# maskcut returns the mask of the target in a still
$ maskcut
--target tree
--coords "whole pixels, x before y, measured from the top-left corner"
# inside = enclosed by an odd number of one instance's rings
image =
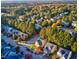
[[[48,25],[52,25],[53,22],[50,20],[48,20]]]
[[[57,27],[56,23],[53,23],[52,26],[53,29],[57,29]]]
[[[18,22],[16,20],[14,24],[16,28],[17,26],[18,28]]]
[[[71,47],[73,44],[73,43],[75,40],[68,32],[64,32],[60,30],[55,30],[50,27],[46,27],[48,28],[44,28],[40,31],[40,35],[44,40],[44,36],[49,42],[52,42],[62,47],[67,48]]]
[[[21,27],[20,27],[23,33],[24,32],[25,34],[26,30],[26,24],[23,22]]]
[[[75,32],[77,32],[77,26],[74,28]]]
[[[42,23],[43,28],[44,27],[48,25],[48,23],[45,19]]]
[[[46,27],[42,28],[42,30],[40,32],[40,37],[44,39],[45,37],[46,39],[46,33],[45,35],[46,31]]]
[[[26,33],[30,33],[29,34],[30,37],[33,33],[34,35],[34,29],[35,31],[34,26],[34,24],[30,22],[27,29],[26,28]]]
[[[71,13],[68,17],[70,18],[68,18],[70,22],[73,20],[73,15]]]
[[[51,27],[47,27],[46,30],[46,35],[48,39],[49,42],[51,42],[52,38],[52,28]]]
[[[73,52],[77,52],[77,42],[75,41],[71,47],[71,48]]]
[[[62,18],[63,22],[65,20],[65,16],[63,16]]]

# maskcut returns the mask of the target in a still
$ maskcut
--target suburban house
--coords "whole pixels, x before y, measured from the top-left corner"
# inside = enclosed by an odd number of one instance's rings
[[[11,51],[12,49],[9,43],[8,45],[4,40],[0,40],[2,41],[1,46],[2,44],[1,51],[2,55],[1,53],[2,57],[1,58],[5,59]]]
[[[47,43],[44,48],[44,53],[46,54],[53,53],[57,50],[57,46],[51,43]]]
[[[26,33],[19,32],[19,36],[20,38],[25,40],[26,39],[28,38],[28,34]]]
[[[37,53],[41,53],[42,49],[41,47],[42,43],[41,40],[37,40],[35,43],[35,52]]]
[[[60,18],[60,15],[54,16],[56,17],[56,19]]]
[[[1,25],[2,29],[1,27],[1,33],[4,33],[5,31],[5,30]]]
[[[57,57],[58,55],[59,59],[70,59],[72,54],[72,52],[63,48],[59,48],[58,52],[57,53]]]
[[[24,34],[24,33],[19,37],[23,40],[26,40],[28,36],[28,34]]]
[[[9,46],[7,46],[1,49],[1,51],[2,55],[1,53],[2,57],[2,58],[6,58],[9,53],[11,49]]]
[[[17,46],[15,44],[13,47],[12,43],[13,44],[11,41],[12,44],[7,44],[7,42],[3,41],[3,44],[0,45],[2,45],[1,52],[1,56],[2,54],[1,59],[21,59],[22,57],[21,53],[19,52],[20,53],[15,53],[17,52],[15,47]],[[6,39],[7,39],[7,38],[6,37]],[[11,40],[11,39],[10,38],[10,40]]]
[[[2,24],[1,26],[3,27],[1,29],[3,29],[1,30],[3,34],[4,33],[7,34],[8,37],[12,37],[12,34],[13,34],[13,28],[6,26]],[[3,31],[2,30],[3,30]]]
[[[47,42],[47,40],[43,40],[39,38],[38,39],[35,43],[35,51],[39,53],[42,52],[42,51],[45,46]]]
[[[8,33],[8,37],[13,37],[11,36],[15,35],[19,37],[22,39],[26,39],[27,36],[28,38],[28,33],[23,33],[20,31],[8,26],[4,26],[5,32],[6,32]]]
[[[62,19],[62,26],[67,27],[71,26],[69,25],[71,24],[67,21],[63,21]]]
[[[8,26],[2,25],[2,27],[5,31],[6,32],[10,34],[17,33],[20,31],[13,29],[13,28]]]
[[[5,31],[8,33],[12,34],[13,32],[13,28],[6,26],[5,27]]]
[[[57,46],[53,44],[49,43],[48,44],[46,39],[44,40],[43,40],[39,38],[35,43],[35,50],[38,52],[39,51],[39,53],[42,52],[43,49],[45,54],[51,53],[53,53],[57,50]],[[40,49],[40,51],[38,50]]]
[[[6,58],[7,59],[22,59],[23,58],[20,53],[17,53],[13,51],[11,51]]]

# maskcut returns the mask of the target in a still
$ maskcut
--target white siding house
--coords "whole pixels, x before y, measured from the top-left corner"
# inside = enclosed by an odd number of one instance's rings
[[[70,58],[72,54],[72,52],[63,48],[60,48],[57,53],[57,55],[59,58],[60,59],[70,59]]]

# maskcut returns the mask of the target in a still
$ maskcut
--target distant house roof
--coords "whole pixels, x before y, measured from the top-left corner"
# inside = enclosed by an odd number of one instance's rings
[[[47,43],[47,40],[45,39],[40,41],[42,41],[42,47],[45,47]]]
[[[40,19],[36,19],[36,21],[37,23],[42,21],[41,17]]]
[[[57,46],[51,43],[47,43],[45,46],[44,51],[46,53],[53,53],[55,50],[56,52]]]
[[[35,24],[35,29],[39,30],[40,28],[41,30],[42,26],[38,24]]]
[[[66,59],[70,59],[72,52],[63,48],[60,48],[57,53],[58,57]]]
[[[64,12],[65,15],[69,14],[67,13],[69,12]]]
[[[67,26],[69,26],[71,24],[67,21],[63,21],[62,19],[62,25]]]
[[[70,53],[67,53],[62,56],[61,59],[63,58],[64,59],[70,59],[71,55],[71,51]]]
[[[62,55],[66,53],[65,50],[60,50],[60,51]]]
[[[45,54],[50,53],[51,48],[50,47],[46,47],[44,50],[44,53],[47,53]]]
[[[8,26],[5,26],[4,24],[4,28],[7,33],[9,33],[13,34],[14,32],[17,33],[19,31],[13,28]]]
[[[64,16],[64,13],[62,13],[61,12],[60,17]]]
[[[24,33],[20,31],[8,26],[4,26],[4,28],[6,31],[7,32],[13,34],[13,33],[19,36],[20,35],[27,35],[27,33]]]
[[[71,36],[76,37],[77,37],[77,32],[72,31],[70,32]]]
[[[54,22],[56,22],[56,17],[52,18],[50,20]]]
[[[65,31],[65,28],[61,27],[60,26],[59,30]]]
[[[1,28],[4,28],[5,27],[2,23],[1,26]]]
[[[9,46],[5,46],[7,47],[4,47],[3,51],[6,55],[6,52],[10,51],[11,48]]]

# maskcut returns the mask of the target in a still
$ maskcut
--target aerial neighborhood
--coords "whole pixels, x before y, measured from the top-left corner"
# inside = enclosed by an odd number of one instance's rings
[[[1,3],[2,7],[1,5],[1,59],[77,59],[77,10],[76,3],[68,3],[70,2],[63,3],[65,2],[61,3],[56,2],[50,3],[34,3],[30,2],[32,3]]]

